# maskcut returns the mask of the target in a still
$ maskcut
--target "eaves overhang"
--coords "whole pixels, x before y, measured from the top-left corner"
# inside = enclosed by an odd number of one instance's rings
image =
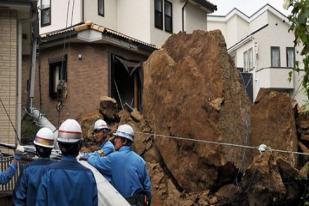
[[[144,52],[149,53],[157,49],[155,45],[147,43],[121,33],[99,25],[89,22],[80,24],[76,25],[69,28],[43,34],[40,35],[40,42],[41,48],[45,48],[51,46],[63,44],[63,41],[69,42],[90,43],[99,43],[108,44],[124,48],[129,50],[133,50],[137,52],[140,51]]]
[[[190,0],[191,3],[200,5],[202,8],[202,9],[207,11],[207,13],[212,13],[217,10],[217,6],[213,4],[206,0]]]

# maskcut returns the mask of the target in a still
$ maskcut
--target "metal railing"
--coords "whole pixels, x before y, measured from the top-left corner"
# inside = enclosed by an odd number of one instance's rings
[[[3,194],[12,193],[17,182],[17,180],[21,172],[24,165],[28,163],[28,161],[18,161],[17,165],[17,169],[14,175],[8,183],[3,185],[0,184],[0,194]],[[0,160],[0,171],[5,171],[8,167],[13,159],[13,156],[5,156],[2,154],[1,153]]]

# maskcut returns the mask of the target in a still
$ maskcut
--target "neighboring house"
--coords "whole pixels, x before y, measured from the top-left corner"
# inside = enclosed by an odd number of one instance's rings
[[[30,54],[31,30],[31,21],[34,14],[35,16],[37,6],[37,2],[32,0],[0,0],[0,57],[0,137],[0,143],[16,143],[15,139],[16,135],[14,130],[15,128],[19,138],[20,137],[21,125],[21,107],[22,85],[22,72],[23,57]]]
[[[59,122],[68,117],[77,118],[82,114],[98,110],[100,97],[107,95],[116,99],[120,107],[128,106],[134,108],[142,109],[142,96],[143,74],[142,64],[155,49],[160,47],[169,36],[182,30],[191,32],[195,29],[207,30],[207,14],[215,10],[216,6],[205,0],[192,0],[188,1],[172,0],[100,0],[96,1],[88,0],[77,0],[73,1],[65,0],[41,0],[39,4],[40,10],[40,31],[41,37],[36,86],[36,93],[39,101],[34,104],[57,126]]]
[[[270,5],[268,3],[249,17],[237,9],[234,9],[224,16],[208,15],[208,30],[220,29],[225,38],[228,52],[233,59],[237,68],[243,71],[247,80],[246,85],[253,85],[252,99],[255,100],[260,88],[268,88],[278,90],[283,90],[288,91],[291,97],[295,98],[300,105],[305,104],[305,98],[301,84],[303,75],[303,71],[298,72],[292,72],[296,61],[302,62],[302,58],[300,54],[301,48],[294,47],[294,34],[288,31],[290,26],[288,18]],[[291,71],[293,74],[291,81],[289,81],[289,74]],[[249,74],[251,77],[247,78]]]

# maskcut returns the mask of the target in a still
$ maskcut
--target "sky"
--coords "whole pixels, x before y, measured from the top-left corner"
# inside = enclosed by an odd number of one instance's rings
[[[215,15],[225,15],[234,8],[236,7],[237,8],[248,16],[252,15],[255,12],[266,4],[268,3],[281,12],[286,15],[290,14],[289,13],[288,11],[283,8],[283,0],[207,0],[210,2],[216,5],[217,5],[217,11],[212,14]]]

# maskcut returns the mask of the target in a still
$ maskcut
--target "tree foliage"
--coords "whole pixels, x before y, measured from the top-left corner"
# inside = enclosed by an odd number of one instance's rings
[[[309,100],[309,19],[308,21],[309,13],[309,0],[285,0],[284,5],[285,8],[292,8],[291,14],[288,18],[291,23],[290,31],[293,31],[295,35],[295,39],[294,44],[296,45],[294,46],[299,45],[302,47],[301,54],[303,57],[304,72],[303,83],[302,83],[307,97]],[[300,70],[299,63],[300,62],[296,62],[295,66],[295,70],[298,71]]]

